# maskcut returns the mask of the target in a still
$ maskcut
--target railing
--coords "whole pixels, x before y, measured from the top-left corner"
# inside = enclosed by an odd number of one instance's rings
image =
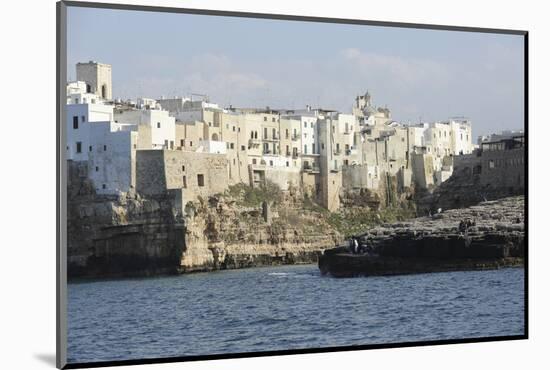
[[[303,170],[305,172],[320,172],[320,167],[316,165],[304,165]]]

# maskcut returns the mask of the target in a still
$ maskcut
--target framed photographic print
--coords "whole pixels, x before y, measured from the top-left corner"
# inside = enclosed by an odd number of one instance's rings
[[[72,368],[504,340],[527,339],[527,31],[493,29],[189,9],[64,1],[58,3],[57,123],[58,137],[58,368]]]

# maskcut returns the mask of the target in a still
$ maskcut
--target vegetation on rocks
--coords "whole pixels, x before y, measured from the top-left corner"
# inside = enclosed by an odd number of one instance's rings
[[[273,221],[272,227],[274,231],[279,230],[282,234],[290,225],[305,235],[310,235],[331,232],[335,232],[346,238],[366,231],[371,228],[381,224],[407,220],[416,216],[414,204],[406,201],[398,202],[393,206],[381,209],[364,206],[346,206],[335,212],[331,212],[319,205],[309,196],[296,189],[292,189],[288,192],[283,192],[276,184],[269,182],[264,186],[255,188],[242,184],[232,185],[223,196],[230,198],[239,206],[246,207],[260,207],[264,201],[270,205],[277,216]]]
[[[230,196],[236,200],[238,205],[251,207],[260,206],[263,201],[270,203],[280,203],[283,198],[283,191],[275,184],[268,181],[264,186],[258,187],[253,187],[240,183],[229,187],[225,194],[226,196]]]

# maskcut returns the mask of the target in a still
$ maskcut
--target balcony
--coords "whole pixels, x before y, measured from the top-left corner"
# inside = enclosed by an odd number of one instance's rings
[[[249,143],[248,141],[249,147],[256,147],[261,145],[262,141],[263,140],[257,139],[249,139]]]
[[[271,137],[267,136],[263,136],[262,140],[263,139],[265,141],[278,141],[279,139],[279,135],[276,134]]]
[[[320,168],[318,165],[304,164],[303,169],[304,172],[313,173],[318,173],[320,172]]]

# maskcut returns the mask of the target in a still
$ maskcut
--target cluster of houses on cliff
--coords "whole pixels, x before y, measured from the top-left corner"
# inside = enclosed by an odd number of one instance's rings
[[[454,158],[471,155],[477,146],[472,143],[471,122],[463,117],[439,122],[405,125],[392,120],[389,109],[374,106],[368,92],[356,98],[351,114],[309,107],[295,110],[222,107],[209,101],[207,97],[141,98],[136,101],[112,100],[111,65],[91,61],[76,64],[77,81],[67,83],[66,158],[73,161],[87,161],[87,175],[92,181],[98,194],[115,194],[131,190],[152,195],[169,191],[177,193],[183,204],[198,197],[224,192],[228,186],[240,183],[257,186],[271,180],[283,189],[298,185],[327,209],[334,210],[340,206],[339,194],[344,189],[368,189],[375,192],[387,186],[389,178],[396,178],[399,187],[427,188],[441,184],[452,174]]]

